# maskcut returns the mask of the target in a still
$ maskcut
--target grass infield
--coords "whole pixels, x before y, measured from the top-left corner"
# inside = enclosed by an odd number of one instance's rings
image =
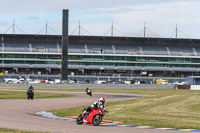
[[[27,93],[25,92],[9,91],[0,91],[0,99],[27,99]],[[70,97],[74,97],[75,95],[62,94],[48,93],[40,93],[36,92],[35,94],[34,92],[34,98],[38,99],[39,98],[57,98]]]
[[[123,89],[119,90],[119,89],[104,89],[99,90],[95,89],[93,93],[97,92],[112,93],[118,93],[141,94],[145,94],[156,95],[156,96],[140,98],[136,99],[123,101],[106,103],[106,109],[110,112],[103,118],[106,120],[120,121],[124,124],[133,125],[143,126],[162,127],[170,128],[189,129],[200,129],[200,91],[182,90],[169,90],[147,89],[131,89],[133,90]],[[77,116],[81,113],[83,108],[88,105],[80,107],[54,110],[49,111],[56,115],[62,117],[73,116]],[[79,89],[75,91],[80,91]]]

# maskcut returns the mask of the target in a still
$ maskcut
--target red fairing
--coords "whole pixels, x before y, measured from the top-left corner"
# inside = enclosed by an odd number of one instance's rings
[[[106,115],[104,114],[109,112],[107,111],[105,111],[105,107],[101,105],[98,109],[92,109],[92,111],[88,114],[89,113],[85,111],[88,109],[84,109],[82,114],[79,115],[76,120],[76,123],[80,125],[84,123],[85,122],[91,124],[95,125],[93,126],[97,126],[102,122],[103,116]]]
[[[99,114],[103,116],[104,116],[105,112],[100,108],[98,110],[94,109],[92,110],[88,116],[83,119],[87,121],[87,123],[88,123],[92,124],[93,118],[95,115],[99,115]],[[83,115],[83,114],[82,113],[82,115]]]

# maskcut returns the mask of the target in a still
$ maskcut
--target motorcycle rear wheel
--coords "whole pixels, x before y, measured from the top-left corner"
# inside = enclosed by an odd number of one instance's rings
[[[27,95],[27,99],[29,100],[30,99],[30,95]]]
[[[95,126],[97,126],[101,123],[102,119],[102,115],[95,115],[93,118],[92,124]]]
[[[34,99],[34,95],[32,93],[30,97],[31,97],[31,101],[32,100]]]
[[[80,125],[81,124],[83,124],[83,118],[81,113],[77,118],[76,121],[76,123]]]

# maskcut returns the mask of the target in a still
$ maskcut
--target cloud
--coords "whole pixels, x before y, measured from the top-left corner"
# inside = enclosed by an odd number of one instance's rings
[[[0,25],[3,26],[8,26],[9,24],[9,22],[7,21],[0,21]]]
[[[112,20],[114,24],[114,27],[123,33],[129,36],[137,36],[142,31],[145,21],[146,23],[146,27],[154,33],[162,37],[170,37],[173,32],[175,28],[176,23],[178,23],[178,28],[182,31],[190,36],[194,37],[199,38],[200,36],[198,29],[200,29],[200,20],[199,16],[200,8],[200,0],[139,0],[100,0],[102,1],[86,0],[82,1],[78,0],[36,0],[32,1],[22,0],[0,0],[1,4],[0,16],[2,22],[4,19],[4,26],[6,21],[13,21],[9,18],[15,18],[19,26],[26,28],[29,32],[33,30],[38,31],[41,29],[38,27],[43,27],[46,18],[51,26],[52,21],[57,21],[57,23],[53,24],[53,28],[57,31],[61,31],[62,13],[62,9],[69,9],[70,16],[69,21],[70,23],[69,32],[72,32],[78,25],[78,21],[81,20],[81,25],[87,29],[90,32],[96,35],[104,35],[108,30],[111,26]],[[37,22],[32,22],[29,20],[37,20]]]
[[[68,9],[73,11],[76,10],[85,10],[101,8],[115,8],[123,6],[134,5],[145,5],[155,3],[166,3],[170,1],[180,1],[178,0],[164,0],[166,1],[160,0],[115,0],[103,0],[99,1],[89,0],[36,0],[32,1],[22,0],[0,0],[1,6],[0,14],[1,13],[32,13],[51,12],[60,11],[63,9]]]
[[[39,17],[33,16],[29,16],[25,19],[28,20],[39,20]]]
[[[138,35],[143,28],[144,23],[145,21],[148,28],[148,29],[162,37],[164,36],[169,38],[175,29],[176,22],[177,23],[178,23],[179,28],[185,33],[190,33],[192,34],[188,36],[196,37],[200,36],[200,33],[198,32],[200,20],[199,15],[200,10],[199,5],[200,7],[200,1],[194,1],[196,0],[192,1],[177,1],[165,3],[154,3],[143,5],[134,5],[122,6],[111,8],[105,8],[93,9],[92,12],[94,13],[109,17],[110,21],[114,20],[114,26],[121,31],[126,34],[130,34],[131,31],[138,31]]]

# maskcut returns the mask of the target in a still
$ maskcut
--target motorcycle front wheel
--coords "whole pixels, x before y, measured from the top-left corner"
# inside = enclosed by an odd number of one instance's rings
[[[76,121],[76,123],[80,125],[81,124],[83,124],[83,117],[81,113],[77,118]]]
[[[101,123],[102,119],[102,115],[95,115],[93,118],[92,124],[95,126],[97,126]]]

